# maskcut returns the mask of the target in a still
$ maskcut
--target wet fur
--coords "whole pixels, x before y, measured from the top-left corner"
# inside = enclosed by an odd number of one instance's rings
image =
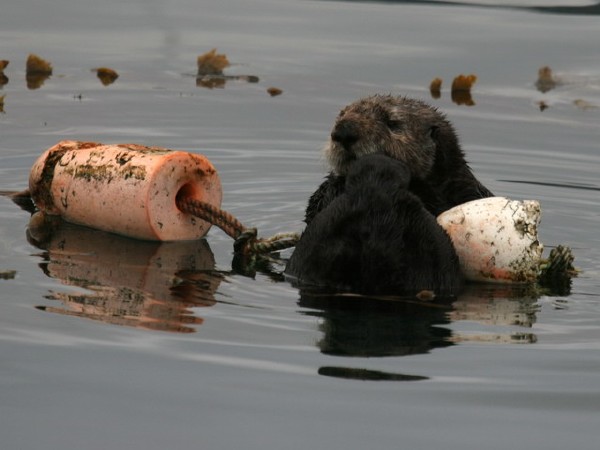
[[[306,223],[310,222],[318,212],[343,191],[344,185],[343,180],[351,163],[355,160],[366,155],[381,152],[406,164],[410,171],[411,179],[409,189],[422,200],[429,211],[436,216],[447,209],[470,200],[493,196],[491,192],[476,179],[466,161],[454,129],[448,120],[436,109],[419,100],[388,95],[377,95],[361,99],[345,107],[338,116],[324,150],[325,156],[332,170],[323,183],[311,197],[306,212]]]
[[[448,236],[418,198],[409,191],[410,173],[406,164],[379,153],[362,157],[348,164],[342,192],[331,199],[307,226],[290,259],[285,271],[288,276],[296,277],[300,285],[325,287],[339,291],[348,291],[366,294],[414,294],[422,290],[432,290],[437,293],[450,294],[456,293],[462,284],[458,258]]]

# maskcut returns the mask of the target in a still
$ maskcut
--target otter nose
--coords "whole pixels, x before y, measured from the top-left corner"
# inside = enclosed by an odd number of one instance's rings
[[[347,149],[359,139],[358,128],[355,123],[348,121],[343,120],[337,123],[334,128],[331,134],[331,138],[332,140],[341,144]]]

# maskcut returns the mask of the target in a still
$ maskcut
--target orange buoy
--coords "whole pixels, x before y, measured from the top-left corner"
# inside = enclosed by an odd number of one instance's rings
[[[155,147],[148,147],[132,144],[105,145],[91,142],[61,141],[40,156],[31,169],[29,183],[32,198],[38,208],[48,214],[61,216],[66,221],[139,239],[165,241],[199,239],[207,233],[212,224],[182,211],[175,205],[178,196],[200,200],[218,208],[222,199],[221,183],[216,169],[208,159],[201,155]]]

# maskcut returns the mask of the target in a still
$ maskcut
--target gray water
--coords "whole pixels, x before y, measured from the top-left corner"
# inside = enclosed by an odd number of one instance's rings
[[[30,167],[42,151],[63,139],[146,144],[203,153],[218,167],[224,189],[223,207],[265,236],[284,231],[301,231],[305,202],[327,172],[320,151],[340,107],[366,94],[391,93],[422,98],[444,111],[457,128],[470,163],[479,179],[498,195],[541,201],[543,213],[540,237],[548,249],[560,243],[572,247],[582,273],[561,293],[473,286],[452,304],[433,305],[363,301],[344,304],[306,297],[280,278],[280,264],[241,271],[233,259],[231,239],[214,228],[203,242],[161,244],[140,242],[65,224],[40,243],[27,238],[28,213],[0,196],[0,272],[8,274],[0,282],[0,448],[9,450],[52,449],[380,449],[597,449],[600,423],[600,147],[600,6],[590,1],[520,1],[499,9],[488,2],[346,2],[271,0],[217,2],[182,0],[161,1],[7,0],[0,6],[0,59],[7,59],[4,110],[0,115],[0,191],[25,189]],[[232,61],[226,75],[254,75],[259,81],[230,80],[213,90],[196,84],[196,56],[216,47]],[[26,87],[25,59],[34,52],[54,64],[54,74],[35,90]],[[476,73],[471,106],[454,104],[448,91],[453,76]],[[563,83],[544,94],[534,87],[539,67],[549,65]],[[115,69],[121,76],[112,84],[104,87],[90,69],[104,66]],[[441,99],[433,99],[427,86],[434,77],[444,78]],[[282,96],[270,97],[268,87],[282,88]]]

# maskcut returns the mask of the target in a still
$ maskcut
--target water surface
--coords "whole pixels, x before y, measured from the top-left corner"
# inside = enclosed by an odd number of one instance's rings
[[[158,145],[206,154],[219,170],[224,188],[223,206],[264,235],[301,230],[304,204],[327,171],[320,150],[339,108],[361,96],[381,92],[418,97],[440,108],[457,127],[467,156],[479,179],[495,193],[518,199],[534,198],[542,202],[541,239],[548,248],[563,243],[573,248],[582,275],[562,294],[498,287],[472,287],[454,302],[431,305],[352,300],[344,302],[307,297],[281,279],[279,265],[241,270],[233,258],[231,240],[218,229],[211,230],[206,241],[191,244],[138,242],[70,225],[59,226],[53,234],[37,241],[26,235],[29,213],[0,196],[0,271],[17,271],[0,282],[0,397],[2,449],[321,448],[596,449],[600,407],[600,236],[599,168],[600,81],[598,4],[587,1],[523,1],[500,9],[487,2],[345,2],[274,0],[216,2],[188,0],[109,2],[60,0],[50,3],[10,0],[0,14],[0,59],[10,60],[1,94],[5,112],[0,114],[0,191],[25,189],[30,166],[41,152],[62,139]],[[231,79],[219,88],[196,86],[196,57],[215,47],[230,58],[229,76],[258,76],[258,82]],[[53,63],[54,73],[36,89],[27,88],[24,60],[33,52]],[[449,88],[454,76],[476,73],[472,107],[453,103]],[[534,87],[539,67],[549,65],[563,83],[544,94]],[[105,87],[91,70],[106,65],[121,75]],[[433,77],[443,77],[442,98],[432,99],[428,86]],[[268,87],[281,88],[282,95],[270,97]]]

